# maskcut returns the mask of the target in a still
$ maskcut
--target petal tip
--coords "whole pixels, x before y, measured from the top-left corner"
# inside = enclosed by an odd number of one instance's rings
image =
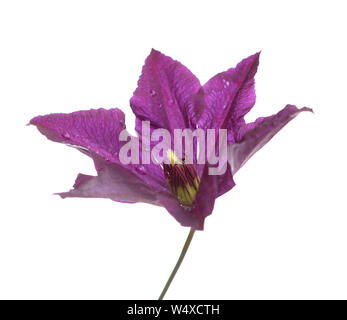
[[[289,109],[288,108],[294,109],[298,112],[308,111],[309,112],[314,113],[313,109],[305,106],[306,107],[299,108],[295,105],[289,104],[287,104],[285,108]]]
[[[148,57],[148,58],[152,58],[162,56],[164,55],[159,51],[153,48],[152,48]]]
[[[306,111],[310,112],[314,114],[314,112],[312,108],[307,107],[303,107],[302,110],[302,111]]]
[[[61,193],[57,192],[52,194],[54,196],[60,196],[60,198],[64,199],[67,197],[63,194],[66,194],[63,192],[59,192]]]
[[[256,62],[258,65],[259,61],[260,55],[262,51],[263,50],[261,50],[257,52],[251,56],[253,58],[254,62]]]
[[[260,55],[262,51],[263,50],[260,50],[255,53],[251,55],[244,59],[245,60],[252,61],[252,59],[254,64],[254,62],[258,62],[260,57]]]
[[[161,53],[159,51],[153,48],[151,48],[150,54],[154,54]]]
[[[33,118],[27,123],[27,126],[32,125],[37,125],[37,121],[40,116],[37,116]]]

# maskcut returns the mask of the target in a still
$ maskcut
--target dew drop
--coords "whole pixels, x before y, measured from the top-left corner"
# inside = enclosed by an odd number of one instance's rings
[[[71,137],[69,133],[67,132],[63,134],[62,133],[62,137],[66,139],[70,139]]]
[[[230,82],[228,80],[224,79],[222,79],[224,86],[224,88],[227,88],[230,84]]]
[[[144,175],[145,173],[146,175],[145,171],[145,167],[143,165],[139,165],[141,166],[136,167],[136,171],[139,173]]]
[[[193,208],[193,206],[189,206],[181,204],[180,203],[180,207],[181,207],[186,211],[191,211]]]
[[[153,96],[156,94],[155,90],[151,89],[153,90],[150,90],[150,95]]]
[[[119,119],[119,123],[121,127],[121,128],[125,129],[125,124],[123,119],[121,119],[120,121]]]

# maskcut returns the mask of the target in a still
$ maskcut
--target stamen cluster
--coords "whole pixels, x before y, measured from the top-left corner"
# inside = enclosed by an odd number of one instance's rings
[[[168,151],[168,157],[170,161],[170,164],[163,164],[165,178],[173,194],[178,200],[181,205],[188,206],[192,206],[200,184],[200,179],[194,165],[184,163],[184,160],[179,160],[172,151]]]

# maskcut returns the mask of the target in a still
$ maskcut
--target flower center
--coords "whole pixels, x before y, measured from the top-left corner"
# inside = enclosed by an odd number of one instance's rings
[[[172,150],[169,150],[167,154],[170,164],[163,164],[165,178],[172,192],[178,200],[181,205],[188,206],[192,206],[194,202],[195,197],[198,191],[200,180],[196,170],[193,164],[185,164],[184,161],[177,158]]]

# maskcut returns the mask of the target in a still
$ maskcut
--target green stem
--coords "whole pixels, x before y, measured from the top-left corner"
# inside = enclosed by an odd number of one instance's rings
[[[195,230],[192,228],[191,228],[183,248],[178,260],[168,280],[167,281],[165,286],[160,295],[158,300],[162,300],[164,297],[166,293],[180,266],[183,260],[188,249],[194,234]]]

